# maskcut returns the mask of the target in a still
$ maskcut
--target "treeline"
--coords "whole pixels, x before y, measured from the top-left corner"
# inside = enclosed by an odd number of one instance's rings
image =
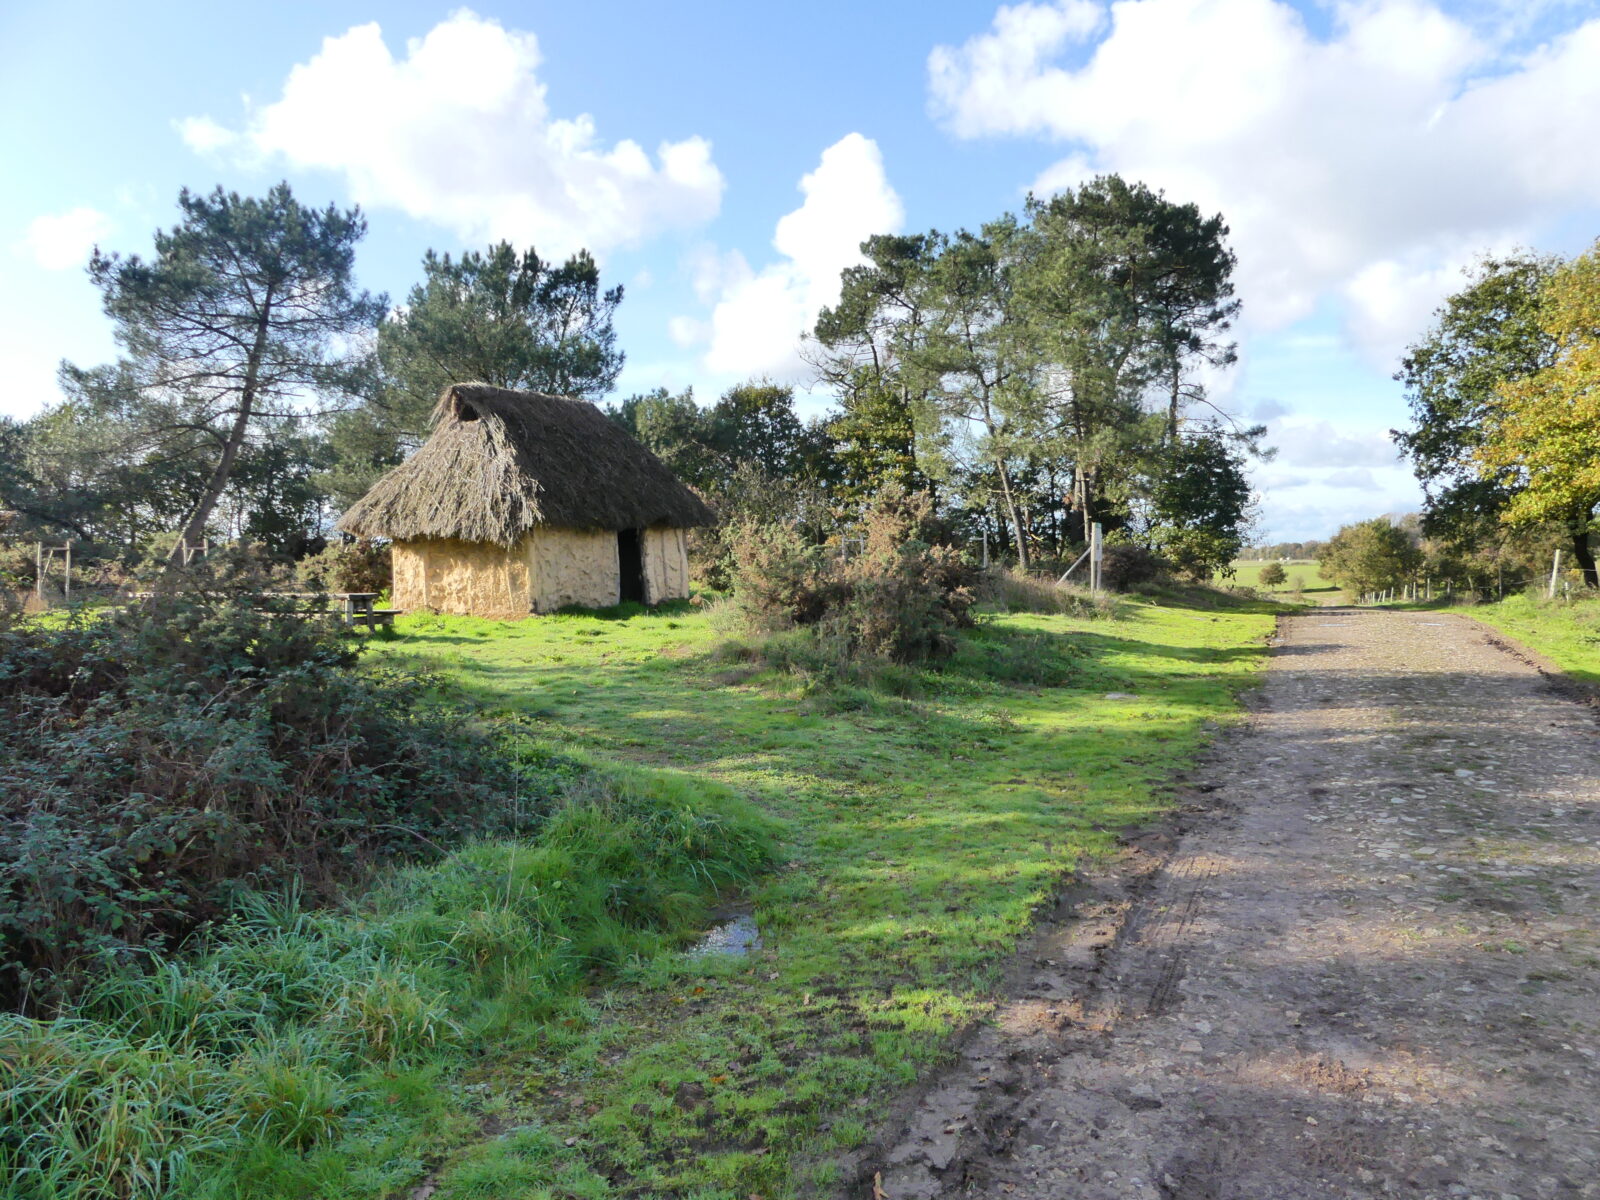
[[[1414,570],[1453,575],[1485,590],[1495,580],[1532,578],[1547,573],[1558,548],[1586,586],[1600,586],[1593,541],[1600,502],[1600,245],[1570,260],[1527,252],[1483,261],[1465,286],[1438,309],[1431,329],[1408,350],[1397,378],[1405,384],[1413,423],[1393,435],[1426,493]]]
[[[1318,540],[1283,542],[1249,547],[1240,553],[1240,559],[1247,561],[1297,560],[1315,559],[1324,543]]]
[[[96,251],[88,267],[124,354],[113,364],[88,368],[65,362],[59,375],[65,398],[28,422],[0,422],[0,506],[11,511],[11,534],[71,538],[119,555],[175,552],[176,542],[241,538],[295,559],[319,549],[336,514],[428,436],[428,414],[443,383],[466,379],[599,399],[611,390],[624,361],[611,323],[623,289],[601,287],[597,264],[584,252],[556,264],[503,243],[455,258],[430,252],[403,306],[358,289],[353,282],[354,248],[367,228],[358,210],[308,210],[281,184],[262,198],[181,193],[179,224],[157,234],[150,259]]]
[[[692,393],[651,392],[617,401],[610,411],[727,515],[789,521],[818,541],[848,533],[886,489],[929,494],[947,540],[1025,566],[1071,558],[1097,521],[1114,540],[1140,541],[1197,576],[1229,562],[1243,545],[1251,501],[1243,464],[1263,430],[1237,426],[1209,402],[1202,375],[1233,363],[1233,262],[1224,221],[1113,175],[964,232],[872,237],[806,340],[806,354],[834,406],[805,420],[790,388],[759,379],[735,387],[704,407]],[[291,559],[319,551],[336,514],[426,438],[431,407],[444,384],[466,379],[606,401],[625,362],[612,322],[624,290],[605,286],[586,252],[557,263],[504,243],[454,256],[429,252],[403,305],[360,289],[353,280],[354,248],[367,229],[359,209],[308,209],[281,183],[262,198],[182,192],[178,224],[157,233],[149,258],[96,251],[88,267],[122,352],[114,364],[61,367],[64,399],[29,421],[0,423],[0,501],[15,537],[68,538],[118,556],[182,555],[181,542],[243,538]]]

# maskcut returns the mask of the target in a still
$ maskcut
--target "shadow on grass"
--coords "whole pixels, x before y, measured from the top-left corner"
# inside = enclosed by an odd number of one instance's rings
[[[1265,615],[1273,615],[1296,611],[1295,606],[1274,600],[1248,596],[1216,586],[1165,583],[1140,587],[1139,594],[1165,606],[1214,612]]]

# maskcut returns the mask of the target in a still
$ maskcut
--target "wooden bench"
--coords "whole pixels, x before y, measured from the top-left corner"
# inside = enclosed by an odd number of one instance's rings
[[[374,632],[380,625],[392,628],[394,619],[402,610],[391,608],[380,609],[373,607],[380,593],[329,593],[343,599],[344,605],[342,617],[347,625],[354,628],[364,625]]]
[[[364,623],[370,629],[376,629],[379,625],[392,628],[395,617],[401,614],[402,610],[391,608],[374,608],[353,615],[347,619],[353,627]]]

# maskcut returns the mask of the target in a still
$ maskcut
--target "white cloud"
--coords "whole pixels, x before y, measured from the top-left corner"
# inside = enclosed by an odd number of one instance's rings
[[[1303,487],[1316,482],[1311,478],[1301,474],[1287,474],[1262,471],[1258,471],[1255,478],[1258,488],[1264,493],[1278,493]]]
[[[195,152],[205,155],[214,154],[234,147],[240,141],[240,135],[226,128],[209,116],[202,116],[179,119],[174,125],[184,143]]]
[[[1376,490],[1378,486],[1371,471],[1364,468],[1356,468],[1331,472],[1322,481],[1324,486],[1332,488],[1371,490]]]
[[[1600,208],[1600,158],[1586,149],[1600,142],[1600,18],[1588,19],[1526,54],[1509,50],[1503,21],[1468,22],[1423,0],[1362,0],[1330,6],[1333,30],[1323,39],[1283,0],[1121,0],[1109,5],[1062,0],[1001,7],[990,30],[957,47],[937,47],[929,57],[930,104],[936,116],[958,137],[1027,135],[1063,142],[1067,157],[1038,177],[1041,191],[1068,185],[1095,171],[1116,171],[1227,216],[1240,257],[1240,291],[1251,327],[1277,329],[1307,316],[1322,295],[1339,294],[1346,306],[1350,331],[1373,356],[1391,356],[1456,281],[1455,269],[1477,251],[1529,236],[1577,210]]]
[[[858,246],[872,234],[898,232],[904,221],[904,207],[887,179],[878,145],[859,133],[851,133],[823,151],[818,167],[800,181],[803,205],[778,220],[772,244],[782,258],[754,273],[743,260],[704,258],[707,279],[717,279],[721,294],[710,317],[710,343],[704,359],[708,369],[721,374],[795,377],[804,371],[798,353],[801,336],[813,323],[820,310],[838,299],[841,271],[862,261]]]
[[[537,72],[542,56],[533,33],[511,31],[464,8],[406,46],[403,58],[392,54],[375,22],[326,39],[317,55],[292,69],[278,101],[250,111],[244,130],[234,133],[207,117],[189,118],[178,125],[186,142],[198,152],[230,151],[237,155],[344,173],[354,200],[369,208],[392,208],[450,229],[465,241],[510,240],[553,256],[586,247],[597,253],[637,242],[665,229],[701,225],[718,213],[724,182],[707,141],[699,137],[659,144],[653,157],[632,139],[605,146],[591,116],[554,117]]]
[[[721,251],[708,243],[693,248],[685,257],[684,265],[690,275],[696,296],[702,304],[711,305],[725,291],[752,278],[754,274],[743,254],[737,250]]]
[[[991,33],[972,38],[960,49],[940,45],[930,53],[928,65],[934,114],[945,119],[956,133],[968,137],[1049,123],[1049,108],[1055,99],[1056,85],[1047,62],[1066,44],[1085,40],[1099,28],[1104,16],[1101,5],[1091,0],[1062,0],[1054,4],[1023,3],[998,8]]]
[[[676,316],[669,319],[667,329],[672,342],[681,348],[689,348],[704,344],[710,337],[710,328],[706,322],[687,316]]]
[[[1369,429],[1342,429],[1326,421],[1303,421],[1288,420],[1271,422],[1267,441],[1278,449],[1278,462],[1287,466],[1315,468],[1391,467],[1399,461],[1396,449],[1385,432]]]
[[[47,270],[64,270],[84,267],[93,249],[112,230],[112,222],[106,214],[91,207],[79,206],[62,213],[37,217],[30,224],[18,248],[32,257],[37,264]]]

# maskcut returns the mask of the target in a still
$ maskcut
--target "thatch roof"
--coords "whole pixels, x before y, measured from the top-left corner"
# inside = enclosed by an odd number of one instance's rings
[[[339,529],[358,536],[406,540],[445,538],[510,546],[534,526],[621,530],[656,526],[691,527],[713,523],[713,513],[652,454],[589,401],[468,383],[446,387],[433,414],[434,434],[413,456],[386,474],[336,523]]]

